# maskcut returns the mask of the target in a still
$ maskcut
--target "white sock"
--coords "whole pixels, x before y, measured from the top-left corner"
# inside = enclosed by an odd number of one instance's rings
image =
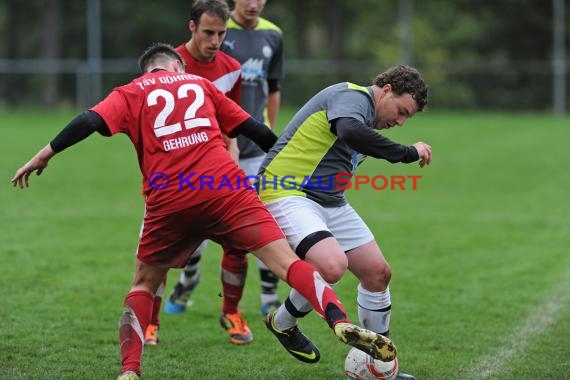
[[[179,282],[186,288],[192,284],[196,284],[200,278],[199,269],[199,265],[202,255],[206,249],[208,241],[204,240],[194,252],[191,256],[188,262],[184,268],[181,272],[179,278]]]
[[[389,329],[391,309],[391,300],[389,286],[385,291],[377,292],[372,292],[365,289],[359,284],[357,288],[358,292],[357,303],[358,301],[358,310],[359,320],[363,327],[365,328],[381,334],[387,333]]]
[[[282,331],[293,327],[297,324],[298,318],[292,315],[287,309],[284,302],[278,309],[274,319],[275,325],[278,329]],[[296,311],[300,313],[306,313],[312,311],[312,306],[309,301],[294,289],[292,289],[290,293],[288,298],[290,302],[293,306]]]

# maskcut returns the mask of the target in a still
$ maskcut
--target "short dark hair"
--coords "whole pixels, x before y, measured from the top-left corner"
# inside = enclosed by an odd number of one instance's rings
[[[157,61],[161,59],[165,59],[178,60],[182,66],[184,66],[184,62],[182,58],[178,52],[169,44],[165,43],[157,42],[148,47],[139,58],[138,63],[140,69],[142,73],[147,72],[150,66],[154,65]]]
[[[190,20],[194,21],[195,25],[199,25],[199,21],[203,13],[211,13],[221,18],[225,22],[227,22],[230,16],[230,10],[228,5],[225,0],[195,0],[191,8],[190,16]]]
[[[419,111],[422,111],[427,104],[428,92],[428,86],[420,74],[419,71],[412,67],[404,65],[398,65],[387,70],[377,75],[373,80],[373,84],[381,87],[387,84],[391,84],[392,90],[398,95],[409,93],[416,102]]]

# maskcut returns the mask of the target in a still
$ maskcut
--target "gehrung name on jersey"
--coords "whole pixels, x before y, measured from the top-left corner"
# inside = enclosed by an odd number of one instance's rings
[[[199,143],[207,142],[209,140],[208,135],[204,132],[200,132],[196,133],[193,133],[187,136],[183,136],[176,138],[165,140],[163,142],[164,151],[168,151],[186,147]]]

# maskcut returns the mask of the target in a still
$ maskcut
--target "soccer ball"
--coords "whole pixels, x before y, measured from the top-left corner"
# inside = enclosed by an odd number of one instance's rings
[[[398,371],[398,363],[396,357],[393,361],[387,362],[376,360],[364,352],[356,348],[352,348],[348,353],[345,360],[345,374],[348,379],[359,380],[372,380],[376,379],[391,380],[396,378]]]

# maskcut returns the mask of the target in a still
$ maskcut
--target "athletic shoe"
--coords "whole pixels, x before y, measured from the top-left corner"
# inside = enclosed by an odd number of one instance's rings
[[[229,339],[231,343],[238,345],[250,344],[253,340],[253,336],[245,320],[241,315],[241,313],[237,313],[228,313],[226,314],[222,313],[220,317],[220,325],[226,330],[229,335]]]
[[[200,282],[200,276],[197,280],[185,288],[179,281],[175,286],[166,302],[164,307],[164,311],[168,314],[177,314],[185,312],[188,307],[192,306],[193,302],[190,298],[193,291]]]
[[[280,307],[281,303],[277,300],[275,300],[261,305],[260,310],[261,314],[264,316],[275,311]]]
[[[413,376],[407,373],[399,371],[396,377],[396,379],[411,380],[415,380],[417,379]]]
[[[274,320],[276,312],[277,311],[267,314],[265,320],[266,327],[277,337],[279,341],[288,352],[298,360],[308,363],[315,363],[319,361],[320,357],[320,353],[317,347],[301,332],[297,326],[281,331],[275,325]]]
[[[335,335],[343,342],[357,348],[373,357],[375,359],[386,362],[394,360],[396,356],[396,348],[392,341],[382,335],[366,329],[362,328],[350,323],[343,322],[335,324],[334,329]]]
[[[193,301],[192,300],[188,300],[188,301],[182,304],[175,303],[173,302],[169,299],[167,299],[167,300],[164,307],[164,311],[168,314],[177,314],[184,313],[188,307],[192,306],[193,305]]]
[[[158,335],[159,326],[154,324],[149,324],[146,330],[145,335],[145,339],[144,344],[148,346],[154,346],[158,345],[159,342]]]
[[[127,371],[118,376],[117,380],[139,380],[140,378],[140,376],[136,373],[132,371]]]

